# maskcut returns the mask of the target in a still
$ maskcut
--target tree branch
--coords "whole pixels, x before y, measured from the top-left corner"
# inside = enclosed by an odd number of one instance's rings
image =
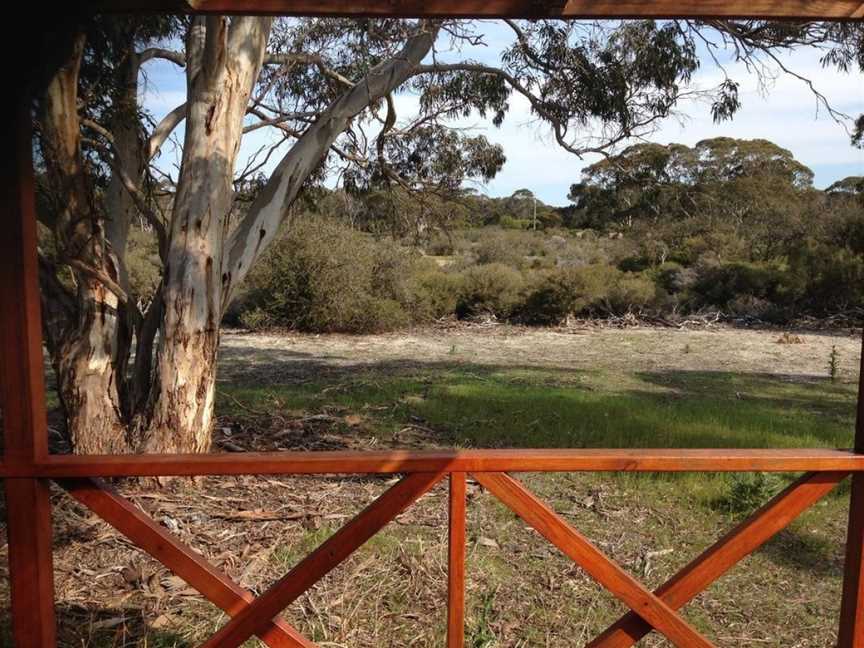
[[[358,114],[387,95],[409,78],[434,45],[440,26],[440,21],[424,21],[396,55],[369,71],[364,79],[355,84],[325,109],[320,116],[303,134],[286,154],[263,189],[250,207],[246,216],[230,236],[227,247],[228,253],[222,269],[225,289],[223,308],[229,304],[232,292],[243,280],[254,262],[276,235],[279,226],[306,180],[319,165],[330,148]]]
[[[146,144],[144,153],[146,161],[152,160],[160,151],[161,147],[176,127],[185,119],[187,111],[187,104],[184,102],[167,114],[163,118],[156,126]]]
[[[167,60],[174,63],[180,67],[185,67],[186,63],[186,58],[185,53],[161,48],[147,48],[138,54],[139,66],[155,58]]]
[[[303,53],[289,54],[270,53],[265,56],[264,65],[288,65],[296,63],[300,63],[310,65],[315,65],[321,72],[325,76],[347,87],[352,87],[354,82],[336,71],[327,66],[326,61],[320,55]]]
[[[114,143],[114,137],[109,131],[94,121],[87,119],[82,119],[81,124],[99,133],[111,145],[107,147],[90,139],[91,144],[105,153],[109,164],[118,177],[138,209],[151,225],[156,233],[161,257],[163,258],[167,249],[167,235],[164,225],[155,212],[147,202],[147,198],[123,167]]]

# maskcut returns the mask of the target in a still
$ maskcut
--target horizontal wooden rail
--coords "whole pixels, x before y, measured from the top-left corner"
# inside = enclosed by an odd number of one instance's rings
[[[403,472],[407,474],[257,598],[104,483],[94,478],[54,477],[63,489],[233,617],[203,644],[203,648],[236,648],[256,633],[270,648],[314,648],[315,644],[278,616],[285,608],[450,473],[447,632],[447,648],[464,647],[465,606],[466,466],[478,465],[482,468],[471,471],[477,481],[630,608],[630,612],[588,644],[588,648],[628,648],[653,630],[664,634],[676,647],[711,648],[715,645],[680,616],[679,609],[826,494],[852,471],[815,470],[808,472],[694,560],[654,593],[634,578],[516,479],[492,468],[497,465],[514,466],[516,471],[595,470],[606,461],[628,461],[627,470],[657,470],[658,465],[670,470],[689,470],[712,457],[707,469],[723,468],[745,471],[768,468],[790,470],[802,460],[823,464],[848,463],[850,452],[831,450],[705,450],[635,451],[478,450],[467,451],[360,453],[345,452],[257,455],[256,460],[268,461],[281,473]],[[843,629],[840,637],[850,636],[842,648],[858,646],[857,630]],[[78,469],[92,469],[82,457],[51,457],[50,463],[69,458]],[[252,475],[261,471],[254,462],[242,467]],[[136,467],[143,461],[168,457],[133,457]],[[33,480],[11,478],[6,485]],[[39,645],[55,647],[50,637]],[[844,606],[858,613],[858,608],[847,602]],[[236,460],[248,455],[225,455]],[[417,470],[431,465],[439,470]]]
[[[364,452],[352,451],[146,455],[122,455],[102,456],[54,455],[41,462],[0,464],[0,477],[53,478],[91,477],[316,474],[388,474],[426,472],[444,473],[459,472],[822,472],[830,471],[864,472],[864,455],[847,450],[816,448],[797,449],[541,449],[406,451]]]

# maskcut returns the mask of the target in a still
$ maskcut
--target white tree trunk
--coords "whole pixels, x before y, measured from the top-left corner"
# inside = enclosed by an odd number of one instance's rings
[[[367,76],[328,107],[304,133],[280,162],[270,179],[251,206],[245,219],[231,235],[223,275],[226,291],[225,307],[227,306],[234,289],[241,283],[255,262],[273,239],[303,185],[311,174],[321,163],[330,148],[354,118],[370,105],[385,97],[407,80],[415,69],[431,50],[438,32],[438,22],[424,22],[399,53],[370,71]]]
[[[188,102],[183,159],[175,200],[163,286],[163,315],[144,450],[150,452],[202,452],[209,449],[213,423],[217,349],[222,308],[222,257],[233,195],[233,175],[248,101],[263,61],[271,23],[268,18],[240,18],[211,17],[194,19],[187,43]]]
[[[268,18],[195,17],[188,31],[186,129],[182,163],[164,257],[165,266],[159,299],[143,323],[135,323],[139,339],[144,331],[160,331],[149,391],[126,387],[130,340],[124,291],[128,286],[125,270],[113,250],[125,251],[129,224],[137,211],[118,178],[111,182],[107,196],[113,222],[100,222],[91,198],[80,150],[80,125],[77,115],[77,77],[81,48],[73,64],[56,75],[44,104],[43,131],[49,175],[56,179],[63,209],[54,232],[75,275],[78,292],[75,324],[56,347],[55,363],[75,451],[88,453],[147,452],[201,452],[209,450],[214,419],[216,364],[220,319],[233,291],[272,240],[304,183],[322,162],[332,144],[359,113],[403,83],[432,48],[437,32],[437,23],[424,23],[398,55],[378,66],[325,110],[288,152],[239,226],[228,236],[233,194],[233,176],[249,99],[264,60],[271,24]],[[119,123],[114,126],[114,147],[127,176],[138,180],[147,149],[137,140],[138,132]],[[135,95],[135,79],[129,76],[128,91]],[[138,392],[148,395],[143,408]]]

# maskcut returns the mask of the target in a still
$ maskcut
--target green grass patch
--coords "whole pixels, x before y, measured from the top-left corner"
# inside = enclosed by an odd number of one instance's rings
[[[604,371],[562,371],[537,368],[495,369],[459,363],[429,368],[418,366],[386,371],[373,369],[300,384],[222,384],[217,405],[219,414],[239,418],[267,415],[301,416],[324,411],[361,418],[361,429],[345,425],[336,431],[347,436],[370,436],[376,445],[401,445],[400,430],[417,425],[423,432],[422,442],[431,446],[490,448],[632,448],[675,447],[692,448],[849,447],[853,439],[855,391],[852,385],[777,375],[682,371],[631,373]],[[661,483],[672,484],[671,498],[683,492],[712,510],[734,518],[777,493],[793,475],[758,476],[715,473],[624,474],[610,478],[651,501],[664,497]],[[834,490],[835,497],[849,491],[845,484]]]
[[[250,411],[294,414],[332,409],[362,415],[372,433],[388,438],[398,427],[419,421],[436,432],[429,443],[474,447],[609,447],[613,448],[666,447],[847,447],[851,444],[855,395],[853,387],[821,380],[793,381],[778,377],[702,372],[675,372],[632,374],[604,372],[557,372],[546,370],[491,371],[469,366],[391,374],[366,372],[350,380],[291,384],[247,385],[220,385],[219,414],[239,417],[248,416]]]

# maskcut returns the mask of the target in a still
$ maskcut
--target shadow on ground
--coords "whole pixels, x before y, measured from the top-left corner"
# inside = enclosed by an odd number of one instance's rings
[[[151,619],[150,623],[144,616],[153,616],[141,609],[129,607],[109,608],[102,608],[95,606],[80,606],[58,605],[56,609],[58,648],[80,648],[84,645],[88,648],[193,648],[194,645],[176,634],[153,628]],[[13,648],[12,633],[7,613],[0,617],[0,645],[4,648]]]

